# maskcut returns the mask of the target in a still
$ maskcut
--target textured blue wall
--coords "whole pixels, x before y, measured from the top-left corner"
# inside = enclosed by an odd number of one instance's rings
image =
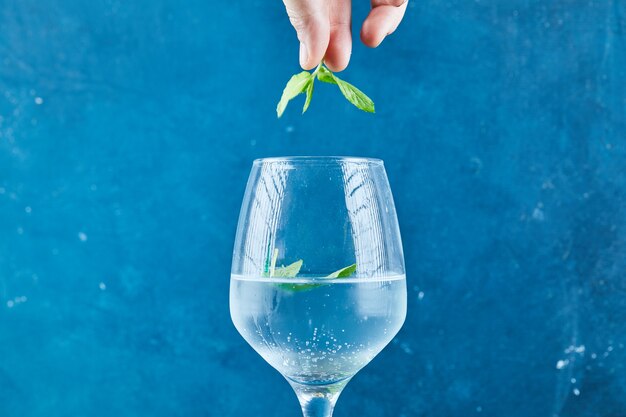
[[[344,154],[384,158],[394,191],[404,239],[410,292],[408,319],[397,340],[351,382],[337,404],[336,417],[353,416],[625,416],[626,408],[626,6],[621,1],[412,1],[400,30],[375,51],[357,45],[345,76],[376,100],[377,115],[358,113],[327,85],[318,88],[310,110],[303,118],[293,106],[280,121],[275,118],[275,105],[286,79],[297,70],[297,42],[279,1],[155,1],[4,0],[0,10],[0,417],[208,416],[297,416],[297,402],[287,383],[245,344],[230,322],[227,305],[231,254],[237,215],[251,160],[262,156],[296,154]],[[367,1],[355,1],[355,21],[360,22],[368,9]]]

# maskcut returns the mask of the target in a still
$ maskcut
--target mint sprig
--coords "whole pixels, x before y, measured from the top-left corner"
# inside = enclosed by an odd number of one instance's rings
[[[278,255],[278,249],[275,249],[272,256],[266,275],[270,277],[291,278],[297,277],[303,264],[303,260],[301,259],[286,266],[276,267],[276,263]],[[346,267],[345,267],[330,274],[319,280],[339,278],[347,278],[351,276],[356,272],[357,267],[356,263]],[[297,283],[291,284],[286,283],[282,284],[276,284],[280,287],[287,290],[300,291],[312,289],[324,285],[324,284]]]
[[[292,76],[285,87],[276,109],[278,118],[282,116],[289,102],[300,94],[306,94],[306,97],[302,112],[303,114],[307,111],[313,95],[314,83],[316,78],[323,82],[337,85],[344,97],[351,103],[358,108],[366,112],[375,113],[375,107],[373,101],[365,94],[353,85],[341,79],[334,74],[321,62],[313,72],[303,71]]]
[[[312,74],[306,71],[301,72],[292,76],[286,85],[284,89],[276,110],[279,118],[281,117],[289,101],[298,95],[308,90],[308,85],[313,83]],[[303,109],[303,113],[305,112],[309,105],[305,102],[305,106]]]

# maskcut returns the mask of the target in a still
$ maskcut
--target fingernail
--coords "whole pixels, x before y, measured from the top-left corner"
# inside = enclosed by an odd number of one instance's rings
[[[301,42],[300,45],[300,53],[299,55],[300,65],[304,67],[307,61],[308,57],[308,52],[307,48],[305,44]]]

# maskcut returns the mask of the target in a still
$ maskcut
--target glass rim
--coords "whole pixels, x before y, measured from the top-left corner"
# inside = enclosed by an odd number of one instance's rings
[[[253,165],[259,165],[271,163],[283,163],[308,164],[314,164],[331,165],[343,162],[352,163],[382,165],[384,164],[383,160],[377,158],[346,156],[283,156],[279,157],[272,157],[258,158],[253,161]]]

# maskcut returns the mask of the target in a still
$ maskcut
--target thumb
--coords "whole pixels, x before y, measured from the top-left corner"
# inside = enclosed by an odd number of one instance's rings
[[[318,65],[323,59],[329,44],[330,32],[328,4],[326,0],[283,0],[291,23],[297,32],[297,36],[300,42],[300,64],[303,69],[308,70],[312,69]]]

